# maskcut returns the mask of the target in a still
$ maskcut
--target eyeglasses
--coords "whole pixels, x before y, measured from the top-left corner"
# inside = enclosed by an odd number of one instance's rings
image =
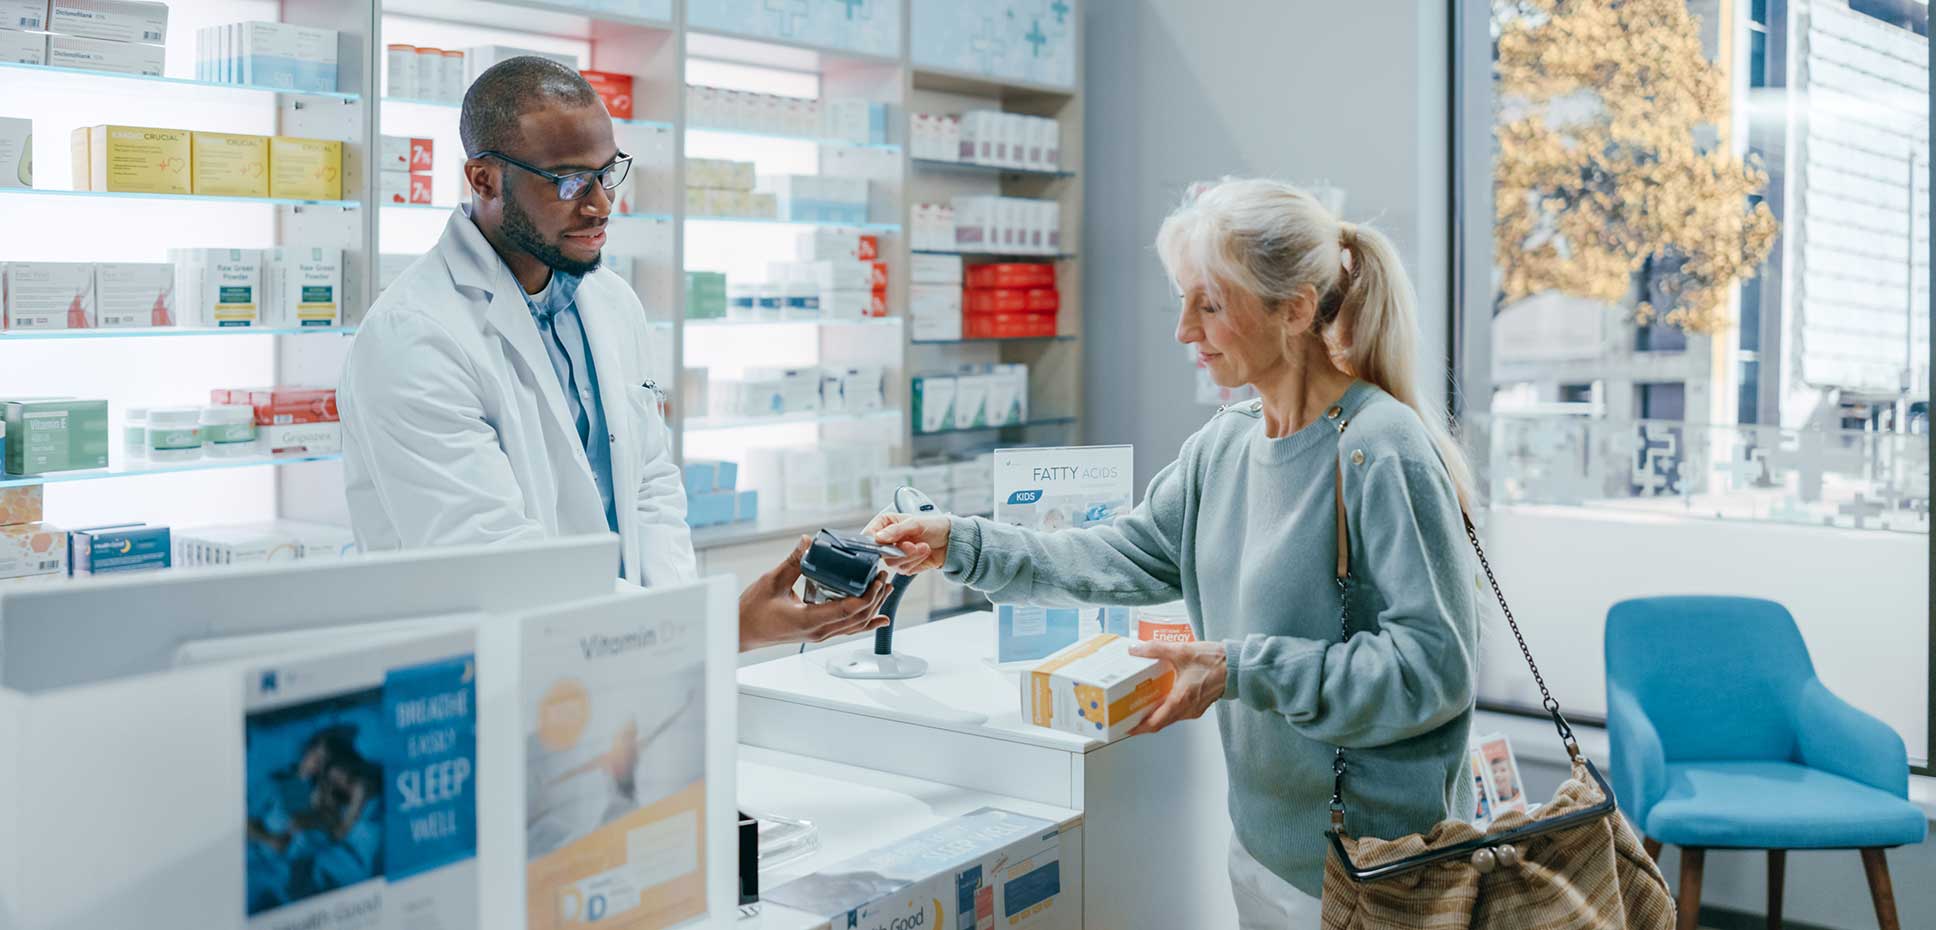
[[[607,191],[615,190],[625,181],[632,163],[632,155],[621,152],[605,168],[561,175],[535,166],[496,151],[483,151],[477,157],[495,158],[543,178],[555,184],[559,201],[575,201],[587,196],[594,180]]]

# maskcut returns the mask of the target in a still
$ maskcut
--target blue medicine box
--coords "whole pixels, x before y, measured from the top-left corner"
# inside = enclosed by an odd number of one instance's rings
[[[683,481],[686,492],[690,497],[715,491],[717,476],[716,463],[708,460],[689,460],[685,465],[683,471]]]
[[[733,522],[736,508],[736,495],[731,492],[709,492],[705,493],[688,495],[688,525],[695,528],[723,525]]]
[[[737,477],[738,465],[734,462],[721,460],[712,463],[715,470],[715,481],[713,490],[720,491],[734,491],[737,487]]]
[[[737,501],[735,522],[750,522],[757,521],[759,509],[759,496],[757,490],[748,490],[737,493]]]
[[[169,568],[172,564],[171,532],[167,527],[128,524],[71,531],[69,537],[69,564],[72,575],[102,574],[118,572]]]

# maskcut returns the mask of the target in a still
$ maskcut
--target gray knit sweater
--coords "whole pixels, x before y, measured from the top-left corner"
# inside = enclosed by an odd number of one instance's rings
[[[1184,599],[1199,638],[1225,643],[1229,677],[1218,714],[1230,780],[1229,809],[1238,838],[1255,858],[1307,894],[1320,895],[1335,745],[1347,749],[1346,828],[1351,835],[1391,838],[1425,830],[1448,816],[1468,817],[1475,803],[1466,755],[1474,699],[1479,577],[1451,481],[1415,412],[1375,387],[1359,381],[1340,399],[1337,412],[1284,438],[1267,439],[1256,402],[1230,408],[1185,442],[1179,458],[1154,478],[1140,507],[1110,525],[1044,534],[978,519],[953,518],[945,573],[1002,603],[1137,605]],[[1350,541],[1352,639],[1340,642],[1334,491],[1340,467]]]

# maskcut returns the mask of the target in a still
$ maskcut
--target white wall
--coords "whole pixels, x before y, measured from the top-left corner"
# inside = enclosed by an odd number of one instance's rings
[[[1346,219],[1371,223],[1394,238],[1422,298],[1423,358],[1444,359],[1447,353],[1448,8],[1444,3],[1286,3],[1269,0],[1114,0],[1085,5],[1087,110],[1084,243],[1086,443],[1135,443],[1139,484],[1147,481],[1214,410],[1194,400],[1194,376],[1186,352],[1173,341],[1176,304],[1151,245],[1157,228],[1190,182],[1224,175],[1260,175],[1307,183],[1326,181],[1347,189]],[[1423,386],[1435,403],[1444,396],[1443,373],[1435,369]]]

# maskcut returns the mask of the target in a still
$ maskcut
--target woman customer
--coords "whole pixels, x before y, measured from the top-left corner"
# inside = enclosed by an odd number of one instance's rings
[[[1194,347],[1219,386],[1255,386],[1261,399],[1227,408],[1186,441],[1177,460],[1155,476],[1140,507],[1111,525],[1048,534],[961,517],[882,517],[869,529],[906,553],[892,565],[903,572],[937,569],[1003,603],[1133,605],[1185,600],[1200,643],[1140,645],[1136,652],[1174,664],[1177,684],[1137,731],[1153,732],[1217,707],[1230,779],[1231,876],[1242,927],[1316,927],[1336,747],[1348,749],[1345,828],[1350,835],[1390,837],[1425,831],[1444,818],[1469,816],[1475,804],[1467,751],[1477,652],[1476,566],[1462,529],[1469,471],[1440,414],[1419,402],[1415,367],[1417,315],[1412,287],[1386,236],[1339,220],[1298,187],[1265,180],[1227,180],[1201,188],[1165,221],[1157,238],[1158,253],[1182,300],[1175,338]],[[1350,581],[1338,580],[1338,489],[1349,534]],[[1355,636],[1342,640],[1341,597],[1347,600]]]

